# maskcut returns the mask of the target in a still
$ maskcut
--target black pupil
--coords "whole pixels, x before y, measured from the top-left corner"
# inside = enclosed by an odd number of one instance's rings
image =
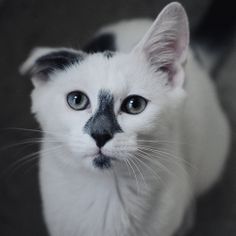
[[[74,95],[73,101],[74,99],[75,104],[77,104],[77,105],[81,103],[82,97],[82,95]]]
[[[140,108],[141,104],[141,103],[140,99],[138,99],[132,98],[130,101],[130,106],[134,109],[136,109]]]

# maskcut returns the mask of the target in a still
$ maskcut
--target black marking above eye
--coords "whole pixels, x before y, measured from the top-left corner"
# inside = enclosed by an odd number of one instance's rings
[[[36,74],[41,76],[39,77],[47,78],[49,74],[56,70],[63,70],[68,66],[77,63],[81,62],[84,58],[85,54],[79,51],[60,50],[58,51],[52,52],[42,56],[37,59],[30,72],[30,73],[34,75]]]
[[[129,114],[135,115],[140,113],[144,111],[147,105],[148,102],[149,101],[141,96],[137,95],[130,95],[124,100],[121,106],[121,110]]]
[[[89,104],[89,100],[87,96],[82,92],[78,91],[72,91],[74,92],[70,92],[67,96],[67,102],[70,107],[75,110],[83,110],[87,108]]]

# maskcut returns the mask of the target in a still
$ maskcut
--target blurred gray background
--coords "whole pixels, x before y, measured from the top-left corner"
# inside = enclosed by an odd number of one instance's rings
[[[25,131],[17,128],[33,129],[38,127],[30,113],[30,102],[29,95],[32,87],[29,79],[21,77],[18,73],[18,67],[24,60],[31,49],[36,46],[67,46],[79,48],[88,40],[96,29],[105,24],[119,20],[137,17],[155,17],[162,7],[171,1],[159,0],[102,0],[96,1],[64,0],[0,0],[0,236],[38,236],[47,236],[41,213],[41,206],[37,178],[38,168],[36,155],[30,158],[29,154],[38,150],[38,144],[30,145],[29,139],[40,137],[39,133],[31,131]],[[215,81],[222,103],[231,123],[233,140],[230,157],[223,177],[217,186],[198,201],[196,223],[190,235],[195,236],[236,236],[236,162],[235,157],[236,149],[235,145],[236,103],[236,83],[235,79],[236,65],[236,38],[233,30],[218,61],[217,67],[214,73]],[[185,7],[190,19],[191,30],[195,32],[204,17],[215,1],[211,0],[186,0],[180,1]],[[228,14],[229,8],[225,9],[224,4],[228,5],[230,1],[217,1],[222,7],[222,18]],[[220,38],[220,32],[225,26],[217,22],[215,26]],[[26,162],[22,161],[24,157],[28,158]],[[233,20],[228,24],[234,24]],[[212,32],[206,28],[206,32]]]

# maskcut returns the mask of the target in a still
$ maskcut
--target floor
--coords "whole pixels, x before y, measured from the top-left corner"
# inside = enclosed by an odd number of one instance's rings
[[[118,0],[102,0],[98,1],[90,0],[85,1],[72,0],[67,2],[60,0],[55,1],[43,0],[0,0],[0,105],[1,109],[0,116],[0,235],[7,236],[30,236],[34,235],[47,236],[46,230],[42,218],[37,176],[38,168],[36,156],[29,156],[33,152],[37,155],[38,146],[29,144],[29,139],[40,137],[38,132],[22,130],[38,128],[30,112],[30,92],[32,88],[29,78],[21,77],[18,73],[18,67],[26,57],[30,49],[36,46],[68,46],[81,47],[97,28],[106,23],[126,18],[143,17],[154,17],[168,1],[162,0]],[[220,183],[198,202],[196,222],[191,236],[232,236],[236,234],[236,161],[234,157],[236,153],[235,137],[236,123],[236,81],[234,77],[236,70],[235,66],[236,56],[236,37],[230,50],[221,62],[220,67],[216,75],[216,83],[221,101],[231,123],[232,129],[232,146],[227,167]],[[185,5],[190,18],[190,24],[192,31],[196,28],[211,0],[201,1],[180,1]],[[24,162],[20,161],[24,158],[31,157],[30,161]]]

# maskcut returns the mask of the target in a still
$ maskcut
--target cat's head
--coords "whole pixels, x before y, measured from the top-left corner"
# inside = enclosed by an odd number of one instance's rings
[[[32,111],[35,115],[46,135],[59,142],[72,156],[65,157],[65,162],[71,162],[102,169],[113,167],[116,161],[121,161],[125,159],[139,158],[141,150],[144,154],[146,149],[142,149],[148,141],[158,140],[164,137],[173,119],[173,115],[180,105],[185,95],[183,87],[185,75],[184,70],[189,40],[188,21],[183,7],[177,3],[172,3],[165,8],[157,18],[151,27],[138,44],[130,53],[125,54],[117,52],[113,53],[108,52],[104,53],[87,54],[81,51],[64,48],[36,48],[23,65],[21,69],[22,73],[31,73],[34,86],[32,94]]]

